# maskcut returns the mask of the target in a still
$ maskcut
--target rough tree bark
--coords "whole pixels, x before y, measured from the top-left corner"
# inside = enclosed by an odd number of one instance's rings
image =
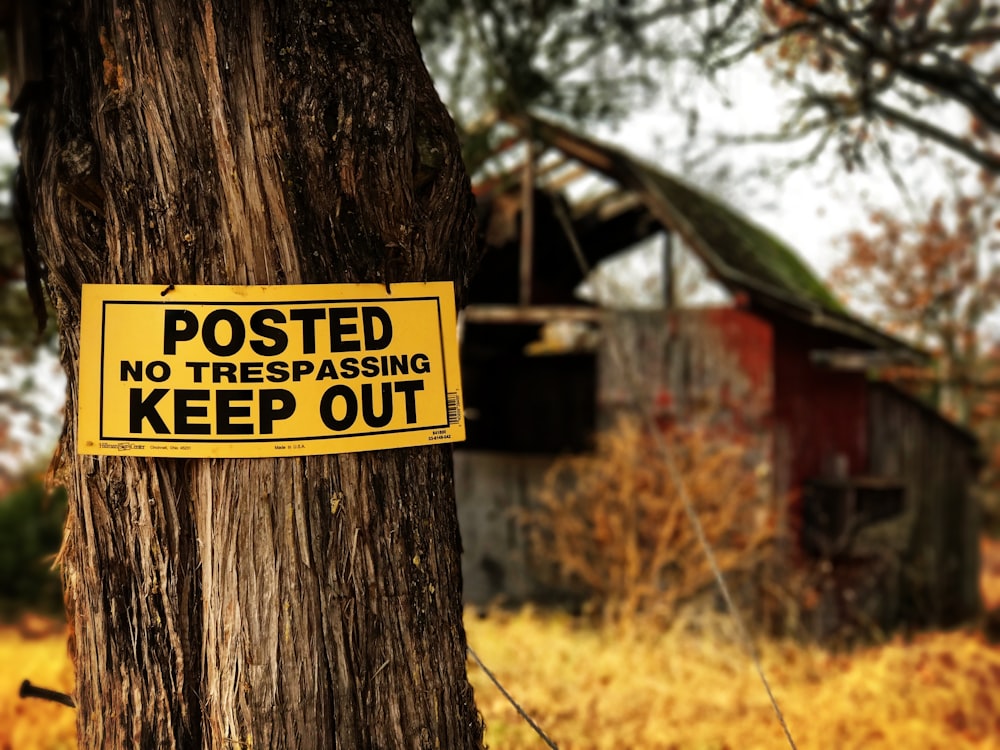
[[[46,282],[59,318],[69,391],[61,461],[72,504],[61,558],[74,640],[81,747],[205,748],[470,748],[482,745],[482,729],[465,672],[465,637],[461,619],[459,545],[449,447],[290,459],[171,460],[75,456],[80,295],[82,283],[235,284],[455,280],[461,290],[474,253],[473,204],[454,131],[425,71],[404,0],[83,0],[42,2],[45,81],[24,107],[19,134],[25,191]]]

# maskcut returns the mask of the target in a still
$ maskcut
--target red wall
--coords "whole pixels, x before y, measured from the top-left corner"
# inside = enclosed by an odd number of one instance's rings
[[[848,475],[866,473],[868,466],[867,423],[867,406],[868,384],[864,374],[843,372],[818,367],[810,362],[810,350],[836,347],[839,342],[814,330],[788,323],[776,323],[774,328],[775,342],[775,369],[774,373],[775,419],[782,451],[787,457],[786,482],[793,493],[800,489],[803,481],[832,470],[834,457],[839,454],[846,458]]]
[[[738,422],[735,426],[756,429],[768,426],[772,412],[775,381],[772,372],[774,353],[774,345],[771,327],[767,322],[742,310],[730,308],[712,308],[700,311],[706,322],[717,334],[722,351],[727,353],[730,359],[728,364],[739,371],[739,383],[743,388],[736,387],[735,373],[729,376],[733,383],[725,383],[723,398]]]

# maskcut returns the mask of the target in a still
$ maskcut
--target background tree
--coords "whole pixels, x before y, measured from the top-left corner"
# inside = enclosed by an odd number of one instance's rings
[[[454,130],[422,64],[405,2],[153,2],[96,0],[69,4],[53,0],[32,5],[45,47],[26,51],[44,67],[21,103],[20,139],[25,203],[34,235],[24,238],[31,258],[34,247],[58,318],[68,389],[67,423],[54,469],[69,491],[69,516],[61,555],[76,669],[80,746],[180,748],[255,745],[268,748],[480,747],[482,730],[465,673],[457,522],[449,447],[284,459],[170,460],[75,455],[81,284],[85,283],[234,284],[454,280],[461,291],[475,257],[473,205]]]
[[[886,327],[939,354],[935,373],[908,374],[937,387],[939,404],[960,421],[967,422],[971,414],[971,393],[976,389],[984,347],[984,323],[1000,306],[1000,239],[997,233],[999,187],[994,179],[985,183],[982,194],[972,195],[960,189],[952,196],[935,199],[927,214],[908,221],[881,209],[872,214],[873,232],[855,231],[847,235],[848,255],[833,271],[833,282],[852,302],[874,312]]]
[[[58,429],[57,421],[38,400],[37,376],[48,369],[43,355],[51,353],[55,347],[55,326],[50,326],[40,333],[25,282],[25,271],[18,232],[11,210],[10,195],[15,164],[0,164],[0,497],[14,479],[21,464],[36,456],[35,444],[46,429]],[[5,107],[0,107],[0,123],[9,122]]]
[[[833,282],[852,302],[873,311],[886,327],[939,354],[935,373],[907,374],[936,387],[939,404],[959,421],[968,422],[981,369],[982,359],[990,347],[984,344],[986,318],[1000,308],[1000,239],[995,230],[998,219],[998,186],[995,180],[988,180],[980,194],[972,195],[961,189],[952,196],[935,199],[927,214],[908,221],[885,210],[875,211],[871,217],[873,232],[855,231],[847,236],[848,254],[833,272]]]
[[[908,219],[883,209],[873,212],[871,231],[854,231],[847,236],[848,254],[834,270],[832,280],[849,301],[870,311],[880,323],[936,354],[931,367],[895,367],[884,370],[881,376],[898,383],[975,432],[983,446],[984,467],[979,485],[988,520],[995,528],[1000,522],[1000,354],[995,326],[1000,303],[1000,235],[996,232],[1000,214],[1000,183],[988,173],[979,181],[963,181],[951,195],[935,199],[927,213]]]
[[[705,59],[710,68],[734,64],[763,49],[781,78],[795,91],[792,112],[781,135],[786,138],[812,139],[814,154],[833,142],[849,167],[862,162],[869,154],[890,155],[893,150],[893,133],[903,130],[962,155],[983,169],[1000,172],[1000,101],[996,87],[1000,77],[1000,61],[994,49],[1000,38],[1000,4],[995,0],[765,0],[761,4],[730,0],[728,13],[705,24]]]
[[[420,0],[415,3],[416,29],[433,75],[463,132],[467,165],[472,173],[510,131],[493,127],[504,117],[534,111],[579,122],[617,123],[646,107],[667,88],[679,62],[695,59],[698,37],[687,27],[688,19],[720,0],[680,0],[668,3],[639,0]]]

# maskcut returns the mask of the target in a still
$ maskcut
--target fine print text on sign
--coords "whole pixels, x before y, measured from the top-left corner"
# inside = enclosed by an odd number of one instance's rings
[[[390,295],[382,285],[302,285],[259,287],[128,285],[85,285],[83,291],[80,368],[79,453],[112,454],[188,457],[253,457],[322,454],[414,446],[464,439],[453,285],[445,282],[393,284]]]

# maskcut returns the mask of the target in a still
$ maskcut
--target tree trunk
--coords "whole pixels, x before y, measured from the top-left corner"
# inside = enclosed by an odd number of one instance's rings
[[[466,676],[457,521],[449,446],[305,458],[186,460],[75,455],[81,283],[237,284],[454,280],[460,294],[474,253],[473,205],[454,130],[423,66],[403,1],[53,0],[41,3],[45,80],[23,107],[19,136],[27,200],[48,287],[58,314],[69,386],[61,475],[72,498],[62,558],[76,669],[80,747],[97,748],[474,748],[482,745],[482,727]]]

